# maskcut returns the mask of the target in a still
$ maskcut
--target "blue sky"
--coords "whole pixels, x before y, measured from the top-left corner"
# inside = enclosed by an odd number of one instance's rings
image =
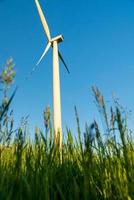
[[[134,0],[85,0],[81,1],[63,0],[40,0],[43,9],[51,31],[52,36],[59,34],[63,34],[65,38],[64,42],[58,45],[71,71],[69,76],[62,65],[60,65],[61,85],[62,114],[63,120],[63,126],[68,125],[73,131],[75,128],[74,105],[77,106],[82,126],[86,120],[89,124],[94,118],[98,118],[91,91],[91,85],[97,85],[103,93],[106,100],[111,100],[112,92],[115,92],[120,99],[121,104],[134,111],[134,94],[133,90],[134,80]],[[37,125],[43,128],[43,116],[42,118],[43,109],[48,105],[52,106],[52,53],[50,50],[34,74],[33,74],[27,82],[25,79],[28,75],[42,53],[45,47],[47,40],[35,6],[34,0],[25,0],[21,1],[15,0],[0,0],[0,66],[3,66],[8,57],[13,57],[16,67],[17,74],[16,79],[16,83],[19,87],[13,106],[16,124],[19,123],[21,117],[30,114],[29,123],[30,129]]]

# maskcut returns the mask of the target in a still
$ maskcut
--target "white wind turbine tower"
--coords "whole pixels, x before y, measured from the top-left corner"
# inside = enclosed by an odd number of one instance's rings
[[[59,66],[59,58],[61,60],[68,72],[69,74],[69,71],[65,62],[63,59],[61,54],[58,49],[58,43],[63,41],[63,36],[61,35],[55,36],[57,37],[51,38],[51,37],[48,25],[42,10],[38,1],[39,0],[35,0],[36,5],[43,27],[47,37],[48,42],[46,47],[41,57],[36,65],[38,65],[41,61],[51,46],[53,49],[53,125],[55,137],[55,142],[57,138],[57,135],[60,141],[59,140],[59,144],[61,148],[62,140],[62,131],[61,114],[61,110],[60,93],[60,83]],[[59,133],[61,135],[58,135]]]

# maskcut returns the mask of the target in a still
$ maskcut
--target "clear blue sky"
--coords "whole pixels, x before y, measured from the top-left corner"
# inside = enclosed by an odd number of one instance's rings
[[[75,126],[74,109],[75,104],[78,109],[82,123],[86,121],[91,122],[94,118],[98,117],[91,92],[91,86],[95,84],[100,88],[103,93],[106,100],[110,100],[112,92],[115,92],[120,99],[120,103],[134,111],[134,94],[133,90],[134,80],[134,0],[84,0],[80,1],[66,0],[39,0],[44,10],[53,37],[61,32],[65,38],[64,42],[58,45],[71,71],[69,76],[62,65],[60,66],[61,82],[62,110],[63,122],[63,126],[67,125],[73,130]],[[41,63],[39,67],[29,80],[25,82],[25,77],[28,75],[43,51],[47,41],[35,5],[34,0],[0,0],[0,66],[3,66],[7,58],[11,57],[15,60],[17,74],[16,83],[19,87],[13,106],[14,110],[16,123],[19,123],[21,117],[30,114],[29,123],[31,128],[35,125],[43,126],[43,120],[42,115],[44,107],[49,104],[52,106],[52,53],[50,50]]]

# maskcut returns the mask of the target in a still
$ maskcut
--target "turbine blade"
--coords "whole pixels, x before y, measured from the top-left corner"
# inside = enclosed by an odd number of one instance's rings
[[[59,50],[58,49],[58,54],[60,59],[64,65],[68,73],[70,73],[70,72],[62,56]]]
[[[31,76],[32,74],[36,69],[43,58],[49,49],[51,45],[51,43],[49,42],[46,47],[42,55],[39,60],[33,68],[30,74]],[[28,77],[25,78],[28,80]]]
[[[41,61],[49,49],[51,45],[51,43],[49,42],[46,47],[46,48],[43,53],[39,60],[38,61],[36,65],[37,67]]]
[[[44,29],[48,40],[49,42],[51,39],[51,37],[48,25],[42,10],[40,5],[38,1],[39,0],[35,0],[35,2],[39,15]]]

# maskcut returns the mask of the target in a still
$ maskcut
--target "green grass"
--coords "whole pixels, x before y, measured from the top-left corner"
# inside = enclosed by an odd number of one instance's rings
[[[95,121],[90,125],[86,124],[84,133],[81,132],[78,113],[75,107],[75,112],[77,127],[77,136],[72,133],[68,128],[66,131],[66,139],[64,139],[62,147],[62,152],[59,152],[58,146],[54,144],[53,132],[51,127],[50,112],[48,107],[44,113],[45,129],[43,134],[37,127],[35,130],[35,141],[28,139],[27,131],[25,123],[18,129],[14,131],[13,128],[13,124],[12,115],[9,111],[10,104],[14,95],[12,96],[6,105],[2,105],[0,109],[0,117],[1,121],[0,132],[0,190],[0,200],[35,200],[33,199],[42,200],[58,200],[62,199],[75,200],[126,200],[134,199],[134,142],[131,131],[127,128],[127,120],[126,116],[117,102],[114,102],[115,107],[110,109],[109,116],[108,116],[104,102],[103,97],[98,89],[94,87],[93,90],[98,108],[104,120],[106,129],[104,132],[100,131],[97,122]],[[95,135],[91,135],[93,131]],[[107,136],[103,136],[106,132]]]
[[[127,125],[127,118],[128,114],[118,102],[117,99],[113,99],[114,106],[110,108],[108,112],[102,95],[96,86],[92,88],[93,94],[95,98],[95,102],[101,117],[104,130],[100,130],[98,123],[94,120],[90,125],[86,124],[84,134],[81,130],[79,116],[75,106],[75,115],[77,127],[77,135],[71,132],[71,130],[67,128],[64,137],[62,148],[59,148],[58,141],[55,142],[51,122],[51,117],[50,108],[46,108],[44,112],[44,129],[43,133],[39,128],[35,128],[35,139],[33,140],[29,139],[27,128],[27,119],[23,119],[20,127],[14,130],[14,125],[13,112],[10,108],[10,105],[15,95],[16,89],[9,99],[8,96],[8,89],[13,82],[15,77],[14,64],[11,58],[6,64],[0,76],[0,82],[3,86],[3,98],[0,107],[0,200],[61,200],[75,200],[134,200],[134,141],[132,132],[129,129]]]

